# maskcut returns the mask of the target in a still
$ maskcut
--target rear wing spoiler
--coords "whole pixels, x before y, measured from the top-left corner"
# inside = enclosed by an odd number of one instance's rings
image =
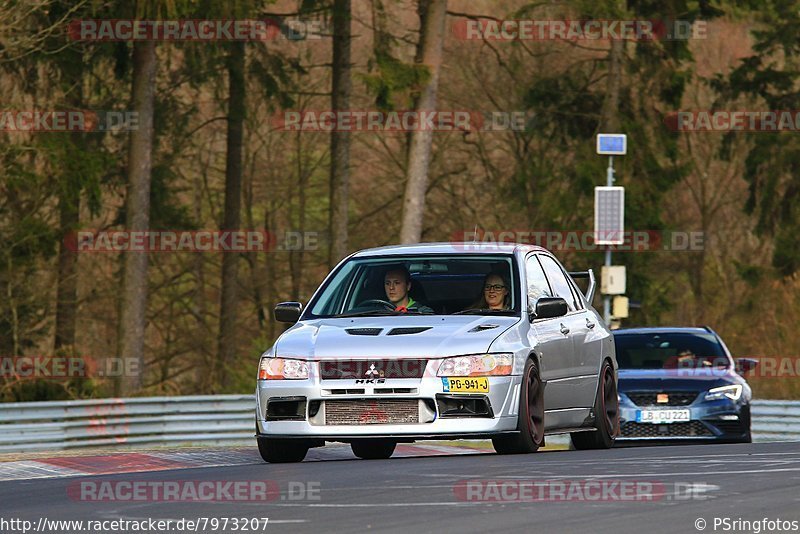
[[[584,295],[588,303],[591,305],[592,303],[596,287],[596,282],[594,274],[592,269],[584,271],[569,272],[569,275],[574,279],[585,278],[589,278],[589,284],[585,294]]]

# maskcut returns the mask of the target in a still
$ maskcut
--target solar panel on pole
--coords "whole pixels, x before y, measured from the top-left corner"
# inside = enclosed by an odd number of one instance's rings
[[[624,187],[614,186],[598,187],[595,190],[594,236],[596,245],[619,245],[624,243]]]

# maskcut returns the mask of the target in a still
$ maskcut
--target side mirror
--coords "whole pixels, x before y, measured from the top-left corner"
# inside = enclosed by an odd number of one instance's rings
[[[536,302],[533,311],[528,318],[531,320],[560,317],[566,315],[568,309],[566,301],[562,298],[558,297],[541,297]]]
[[[758,366],[759,362],[758,360],[751,358],[739,358],[735,360],[736,373],[740,374],[744,374],[754,369]]]
[[[276,305],[274,309],[274,316],[277,321],[287,323],[295,323],[299,320],[302,310],[302,304],[299,302],[284,302]]]

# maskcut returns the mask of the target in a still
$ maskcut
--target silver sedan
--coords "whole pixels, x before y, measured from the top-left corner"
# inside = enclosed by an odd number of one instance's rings
[[[260,455],[268,462],[302,461],[310,447],[324,446],[326,441],[348,442],[360,458],[389,458],[399,441],[490,438],[498,454],[532,453],[544,444],[545,434],[571,433],[575,448],[611,448],[618,431],[617,367],[613,336],[590,304],[595,284],[591,271],[568,273],[550,252],[535,246],[492,243],[445,243],[386,247],[360,251],[343,260],[326,278],[305,308],[295,301],[277,305],[275,319],[293,324],[260,358],[256,394],[256,434]],[[581,292],[572,278],[588,278],[586,293]]]

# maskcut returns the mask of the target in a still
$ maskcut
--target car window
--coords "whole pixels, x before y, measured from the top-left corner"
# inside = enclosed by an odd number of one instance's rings
[[[529,256],[526,261],[526,265],[527,293],[529,305],[532,306],[539,298],[544,297],[553,296],[543,270],[536,256]]]
[[[662,369],[730,367],[730,361],[717,337],[709,333],[689,333],[673,332],[637,333],[615,332],[614,336],[617,358],[620,369]]]
[[[571,277],[568,277],[567,279],[569,283],[577,309],[580,310],[584,309],[583,300],[581,299],[581,295],[580,290],[577,285]]]
[[[556,296],[563,298],[566,302],[570,311],[576,311],[576,306],[573,294],[568,281],[564,272],[555,260],[548,256],[540,256],[540,261],[552,288]]]
[[[446,315],[458,314],[518,315],[521,309],[519,283],[519,270],[512,255],[431,254],[427,255],[403,255],[356,257],[346,261],[309,302],[306,318],[352,316],[387,315],[395,312]],[[396,276],[404,271],[407,277],[401,289],[388,290],[385,282],[388,273]],[[407,302],[409,306],[402,305],[397,302]]]
[[[354,276],[357,264],[351,262],[346,264],[339,270],[328,284],[329,291],[325,299],[317,299],[311,306],[311,312],[315,315],[323,315],[335,313],[336,310],[340,309],[351,287]]]

